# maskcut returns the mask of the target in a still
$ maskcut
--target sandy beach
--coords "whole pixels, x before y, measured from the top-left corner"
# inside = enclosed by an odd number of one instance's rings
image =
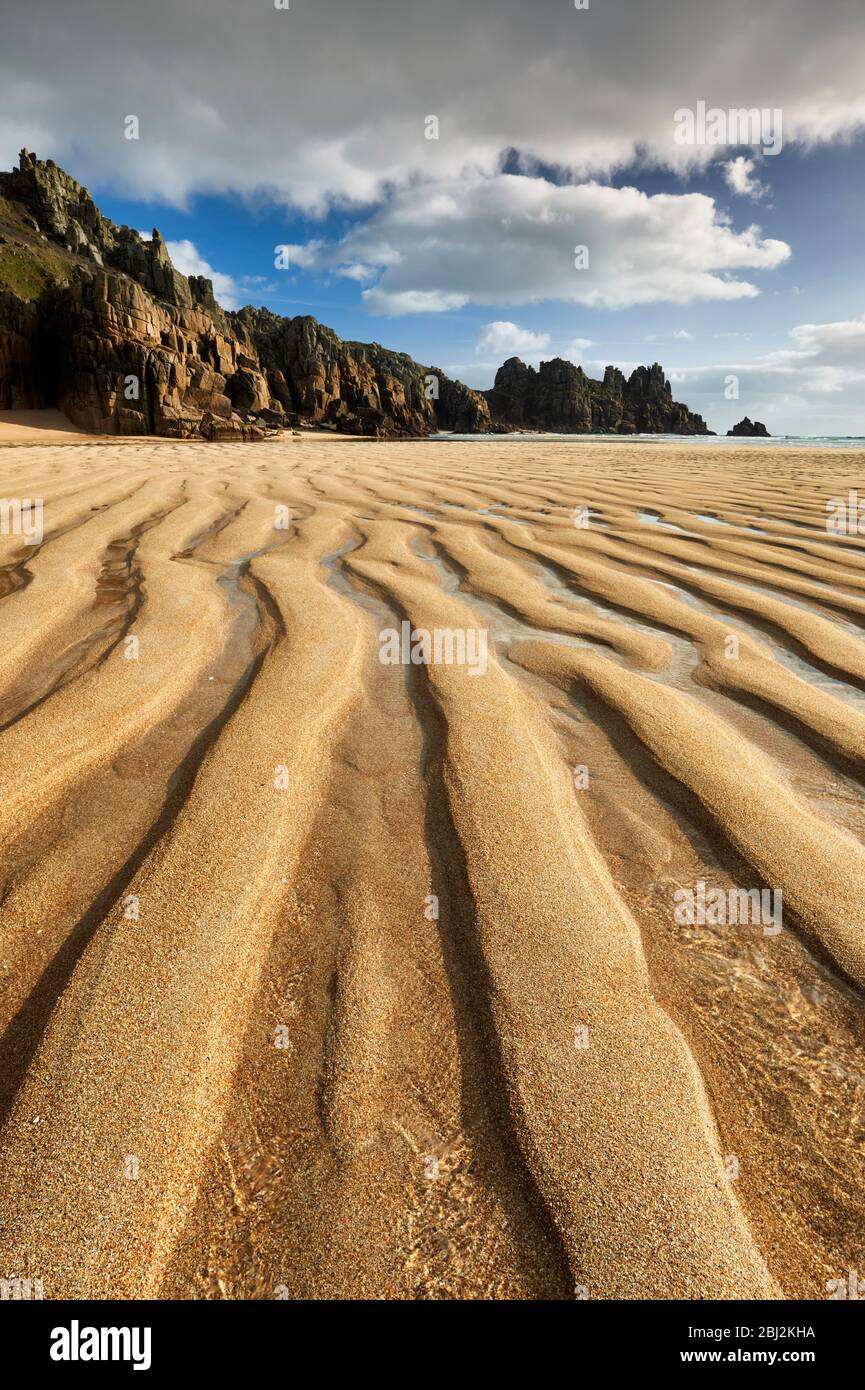
[[[513,441],[379,443],[287,435],[255,445],[88,438],[5,416],[0,433],[0,496],[43,500],[42,539],[0,535],[0,817],[4,850],[0,936],[0,1276],[42,1280],[47,1298],[816,1299],[862,1260],[865,1222],[865,804],[865,541],[826,532],[826,505],[862,480],[862,451],[734,445]],[[783,895],[783,922],[681,919],[676,903],[698,887]],[[477,659],[382,662],[383,632],[457,633]]]

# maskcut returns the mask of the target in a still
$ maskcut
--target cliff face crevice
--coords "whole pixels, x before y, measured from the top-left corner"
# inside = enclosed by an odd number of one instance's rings
[[[627,379],[611,366],[600,383],[562,358],[543,363],[537,371],[513,357],[498,370],[494,388],[482,394],[403,354],[372,344],[344,341],[309,315],[286,319],[264,308],[225,312],[216,302],[210,280],[177,272],[157,229],[150,240],[103,217],[87,190],[54,164],[22,150],[18,170],[0,174],[0,409],[60,407],[74,423],[92,433],[254,439],[279,426],[304,424],[371,437],[421,437],[438,430],[468,433],[526,428],[568,432],[706,432],[704,421],[674,401],[660,366],[640,368]]]
[[[37,305],[20,299],[10,291],[1,291],[0,296],[0,410],[43,408],[48,402],[44,371],[38,347],[40,315]]]

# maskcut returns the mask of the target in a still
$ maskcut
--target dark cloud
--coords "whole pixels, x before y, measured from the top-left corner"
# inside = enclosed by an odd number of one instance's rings
[[[699,100],[723,107],[782,108],[785,140],[815,141],[849,133],[865,116],[860,57],[865,45],[865,9],[859,0],[724,0],[593,0],[587,12],[564,0],[298,0],[282,11],[266,0],[152,0],[139,4],[89,0],[73,5],[50,0],[33,7],[2,0],[0,67],[0,162],[7,167],[22,142],[72,167],[84,180],[106,182],[136,195],[181,200],[194,191],[272,192],[279,199],[317,210],[329,199],[376,200],[387,183],[458,176],[468,169],[493,172],[503,150],[518,150],[524,165],[535,158],[582,174],[627,164],[641,145],[660,159],[679,162],[730,152],[675,146],[672,113]],[[140,117],[141,140],[125,141],[122,122],[129,113]],[[439,140],[423,138],[428,114],[439,119]]]

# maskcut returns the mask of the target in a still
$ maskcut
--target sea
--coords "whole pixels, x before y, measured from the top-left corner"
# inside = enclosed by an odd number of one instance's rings
[[[429,436],[432,441],[447,442],[465,441],[486,442],[569,442],[588,440],[602,442],[661,442],[735,446],[743,442],[757,447],[788,446],[840,448],[845,449],[865,448],[865,436],[776,436],[762,437],[711,435],[684,435],[656,433],[622,435],[618,434],[577,434],[543,433],[526,431],[509,433],[465,434],[439,431]]]

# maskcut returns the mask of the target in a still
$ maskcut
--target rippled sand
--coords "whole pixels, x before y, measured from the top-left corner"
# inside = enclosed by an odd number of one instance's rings
[[[825,503],[861,480],[862,453],[620,443],[343,443],[305,437],[253,445],[39,443],[0,452],[1,495],[44,498],[44,543],[0,536],[0,759],[3,872],[0,924],[0,1276],[42,1278],[47,1297],[705,1298],[826,1296],[826,1282],[862,1265],[865,1222],[865,809],[865,539],[825,534]],[[407,619],[418,628],[487,631],[488,667],[381,664],[378,633]],[[784,928],[676,922],[674,892],[697,885],[782,890]]]

